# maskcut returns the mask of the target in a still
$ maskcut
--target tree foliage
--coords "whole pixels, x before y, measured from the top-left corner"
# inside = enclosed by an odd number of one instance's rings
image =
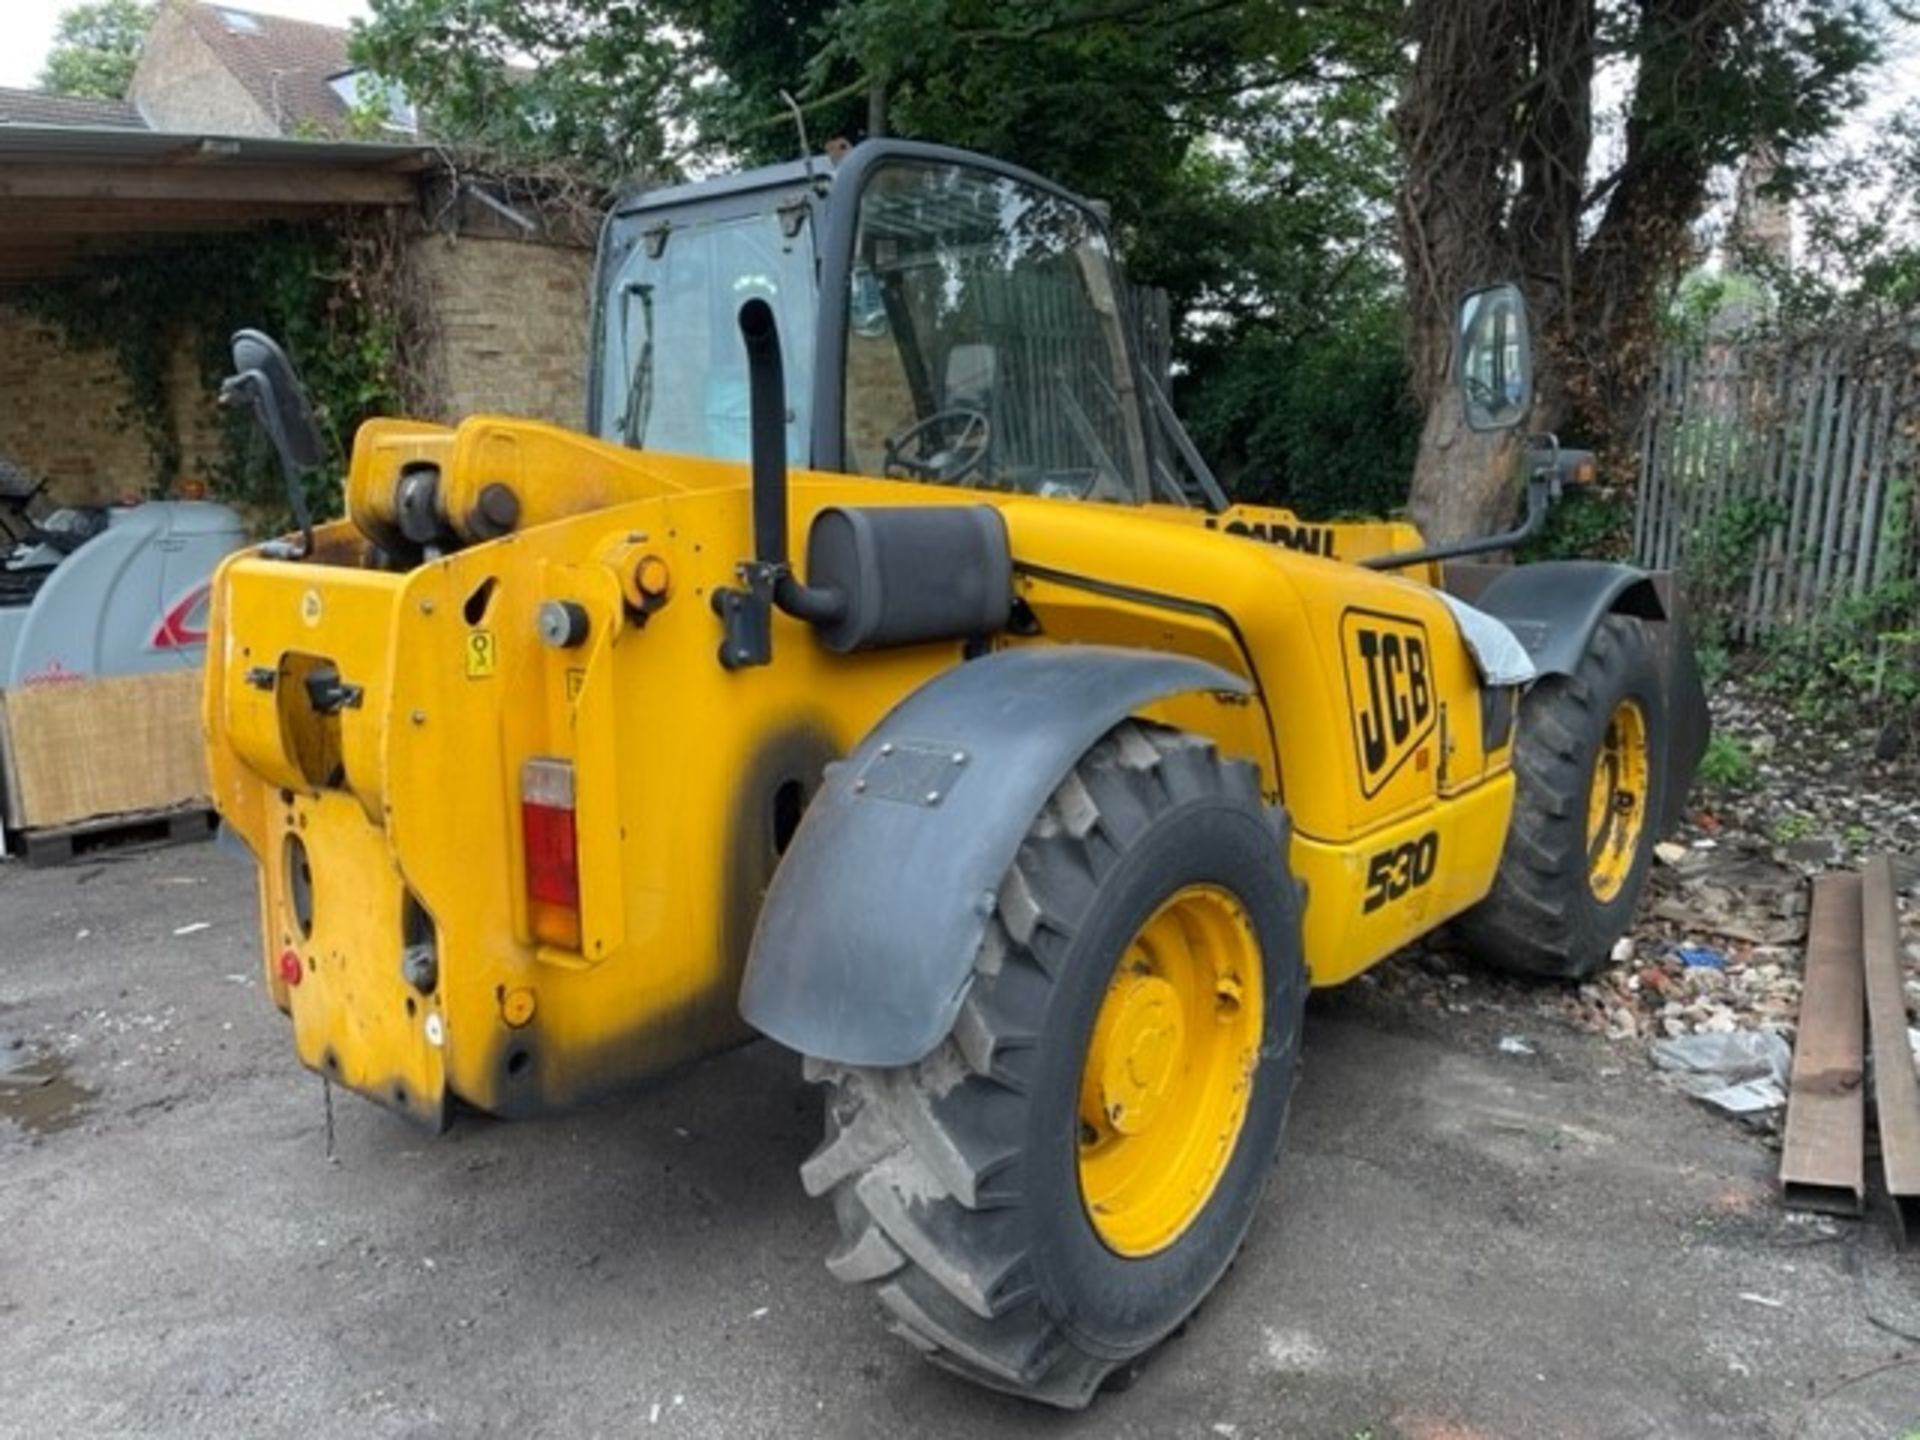
[[[1390,238],[1393,146],[1387,118],[1399,65],[1398,0],[1352,0],[1304,7],[1189,0],[576,0],[530,8],[508,0],[379,0],[357,43],[362,61],[403,81],[444,131],[564,158],[611,180],[787,158],[797,150],[791,95],[814,144],[886,132],[1010,157],[1108,205],[1133,280],[1167,289],[1179,320],[1180,402],[1207,410],[1216,461],[1255,495],[1330,505],[1348,474],[1372,500],[1398,499],[1379,477],[1395,474],[1404,493],[1406,423]],[[1315,440],[1352,427],[1385,444],[1353,459]],[[1352,379],[1358,374],[1387,407],[1370,428],[1354,414]]]
[[[516,0],[375,0],[372,22],[356,28],[352,44],[355,62],[402,85],[438,134],[467,144],[536,159],[562,161],[583,174],[610,182],[658,175],[668,165],[672,118],[686,104],[685,43],[667,29],[664,8],[623,0],[577,0],[529,6]]]
[[[1761,300],[1749,306],[1768,326],[1793,334],[1842,329],[1879,333],[1894,333],[1920,313],[1920,101],[1911,101],[1886,117],[1869,138],[1835,137],[1815,146],[1799,163],[1772,178],[1767,188],[1774,197],[1792,197],[1795,226],[1793,255],[1781,256],[1735,232],[1727,237],[1728,267],[1717,276],[1691,276],[1681,296],[1695,308],[1748,286]]]
[[[54,38],[40,76],[40,87],[56,95],[117,100],[125,95],[153,15],[151,0],[86,0],[63,11],[57,22]]]
[[[362,61],[404,82],[444,133],[559,157],[604,179],[658,178],[793,155],[795,105],[814,145],[887,132],[1002,154],[1108,203],[1133,279],[1167,289],[1174,303],[1178,402],[1243,493],[1321,511],[1385,507],[1402,494],[1418,434],[1414,513],[1440,536],[1492,528],[1511,513],[1514,451],[1464,432],[1449,380],[1453,304],[1464,289],[1506,276],[1523,280],[1541,337],[1541,401],[1534,424],[1611,453],[1614,474],[1651,370],[1663,293],[1684,267],[1718,174],[1762,141],[1780,158],[1782,183],[1802,183],[1810,147],[1856,104],[1879,41],[1882,0],[1251,0],[544,0],[377,0],[358,41]]]

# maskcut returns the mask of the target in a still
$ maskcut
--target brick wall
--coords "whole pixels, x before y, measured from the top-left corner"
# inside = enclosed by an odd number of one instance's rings
[[[434,332],[423,365],[430,400],[420,418],[451,421],[476,413],[503,413],[579,428],[584,418],[592,253],[576,246],[482,236],[424,235],[415,241],[411,259]],[[74,351],[55,331],[0,302],[0,456],[49,481],[48,497],[59,503],[90,504],[148,490],[152,463],[144,433],[126,411],[128,392],[110,351]],[[219,416],[212,393],[202,385],[190,345],[183,339],[169,361],[168,396],[183,451],[182,478],[210,481],[221,453]]]
[[[214,485],[218,466],[224,458],[224,417],[218,403],[217,391],[202,380],[196,346],[184,336],[174,349],[169,361],[168,394],[173,426],[183,451],[180,478],[183,482],[199,482],[210,494]]]
[[[584,423],[593,255],[577,246],[469,234],[458,237],[424,236],[416,242],[411,260],[436,332],[426,376],[434,414],[423,418],[450,420],[477,413],[498,413],[538,419],[577,429]]]
[[[49,482],[47,496],[56,503],[92,504],[146,491],[151,479],[151,455],[141,425],[127,410],[128,391],[111,351],[75,351],[53,328],[0,303],[0,457]],[[190,350],[182,343],[170,362],[169,389],[186,456],[183,476],[211,476],[206,464],[218,454],[217,417],[199,382]]]

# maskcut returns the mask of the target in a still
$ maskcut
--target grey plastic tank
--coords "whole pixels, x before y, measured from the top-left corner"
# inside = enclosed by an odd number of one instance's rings
[[[241,518],[227,506],[205,501],[165,501],[108,509],[104,527],[66,552],[57,545],[29,540],[0,559],[0,577],[16,582],[0,586],[0,689],[80,678],[199,667],[204,657],[210,575],[221,558],[245,542]],[[54,530],[62,521],[58,511],[41,525]]]

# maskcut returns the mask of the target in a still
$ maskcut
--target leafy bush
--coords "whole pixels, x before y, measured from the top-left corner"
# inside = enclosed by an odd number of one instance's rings
[[[1757,770],[1753,758],[1742,742],[1730,736],[1714,735],[1709,743],[1698,766],[1697,775],[1701,784],[1720,789],[1744,789],[1756,778]]]
[[[1340,327],[1291,337],[1254,330],[1200,353],[1179,385],[1178,407],[1201,447],[1236,500],[1292,508],[1307,518],[1388,514],[1404,506],[1420,428],[1397,318],[1392,306],[1382,303]]]
[[[1817,620],[1805,626],[1782,629],[1769,639],[1759,674],[1764,686],[1789,704],[1807,722],[1817,725],[1845,724],[1909,728],[1920,722],[1920,580],[1905,578],[1885,582],[1864,595],[1836,602]]]
[[[1631,544],[1632,512],[1630,500],[1606,491],[1582,489],[1568,492],[1554,505],[1541,532],[1519,550],[1518,557],[1522,562],[1574,558],[1625,559]]]

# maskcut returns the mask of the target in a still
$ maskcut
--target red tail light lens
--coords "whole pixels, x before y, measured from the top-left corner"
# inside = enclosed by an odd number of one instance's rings
[[[521,806],[526,888],[531,929],[537,940],[575,950],[580,946],[579,890],[573,768],[569,761],[536,757],[525,762],[522,771]]]

